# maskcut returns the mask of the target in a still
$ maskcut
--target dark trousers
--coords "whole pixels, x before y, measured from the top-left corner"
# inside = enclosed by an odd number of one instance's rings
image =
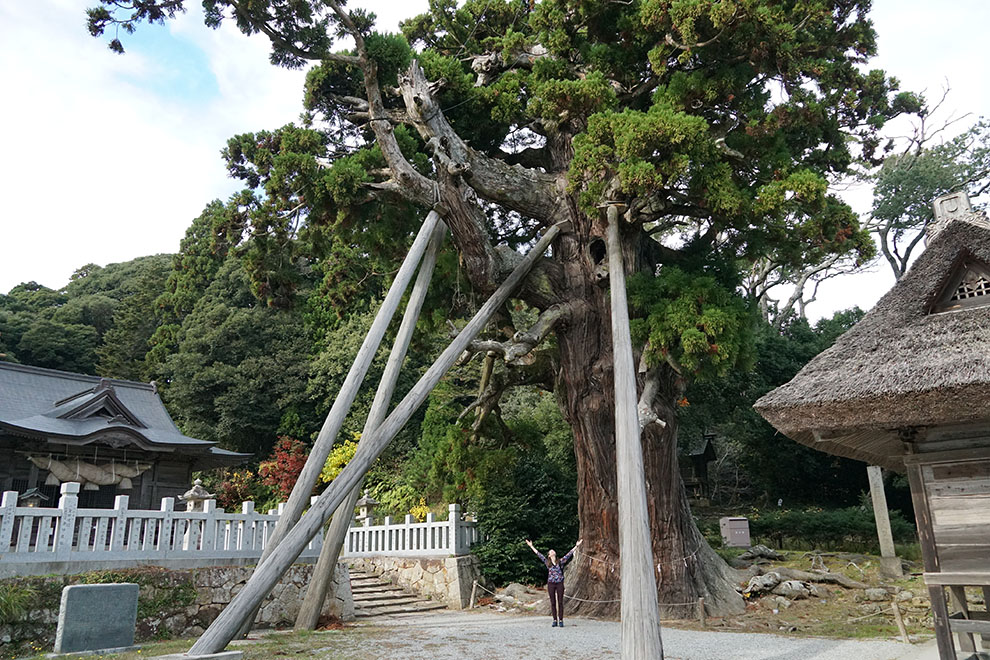
[[[562,621],[563,617],[564,605],[563,601],[564,595],[564,582],[548,582],[547,586],[550,602],[551,614],[554,620]]]

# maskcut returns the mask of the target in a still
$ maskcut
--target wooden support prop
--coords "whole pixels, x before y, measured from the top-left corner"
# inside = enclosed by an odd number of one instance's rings
[[[247,583],[190,649],[188,656],[207,655],[222,651],[282,577],[304,548],[354,487],[358,485],[374,461],[414,413],[425,401],[440,380],[500,307],[508,300],[566,223],[558,223],[550,228],[535,246],[517,265],[510,275],[468,323],[379,427],[375,429],[348,464],[266,559],[261,562]]]
[[[299,519],[309,502],[312,491],[332,449],[338,433],[347,415],[391,321],[426,249],[440,218],[436,211],[431,211],[427,216],[383,301],[328,414],[300,474],[280,515],[271,538],[267,542],[259,562],[259,568]],[[245,620],[239,633],[242,637],[249,632],[257,613]]]
[[[706,628],[706,616],[704,598],[702,597],[697,600],[697,615],[699,624],[702,628]]]
[[[362,433],[359,447],[384,420],[429,287],[433,272],[447,229],[445,223],[439,222],[434,230],[427,250],[424,256],[389,357]],[[332,581],[336,565],[348,530],[353,520],[353,511],[361,492],[360,481],[334,513],[298,615],[295,624],[295,630],[314,630],[317,626],[321,611]]]
[[[896,557],[891,528],[888,509],[882,477],[882,469],[878,466],[867,466],[872,502],[881,552],[881,564],[884,573],[891,577],[901,577],[903,572],[900,560]]]
[[[477,580],[473,581],[472,589],[469,606],[469,609],[474,609],[476,601],[476,595],[478,584]]]
[[[615,423],[619,526],[621,621],[620,656],[623,660],[663,660],[657,590],[653,565],[643,459],[637,406],[636,375],[631,339],[617,204],[607,206],[608,228],[608,252],[615,390]]]
[[[901,635],[902,641],[907,644],[910,644],[910,639],[897,602],[895,600],[892,604],[892,609],[897,627]]]

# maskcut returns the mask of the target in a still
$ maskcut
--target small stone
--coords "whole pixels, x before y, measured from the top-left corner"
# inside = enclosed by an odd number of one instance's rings
[[[772,589],[772,593],[794,600],[806,599],[809,595],[809,590],[802,582],[795,580],[787,580],[780,583]]]
[[[910,591],[906,590],[900,590],[896,595],[895,600],[898,602],[903,602],[910,601],[914,598],[914,594]]]
[[[809,595],[816,598],[827,598],[829,594],[828,589],[818,584],[810,583],[806,585],[809,591]]]
[[[787,609],[792,606],[792,602],[784,596],[778,596],[774,599],[779,609]]]
[[[865,590],[864,595],[865,600],[874,602],[881,601],[886,601],[890,599],[890,595],[884,588],[869,588]]]

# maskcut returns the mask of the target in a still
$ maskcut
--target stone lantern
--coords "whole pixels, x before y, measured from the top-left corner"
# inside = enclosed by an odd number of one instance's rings
[[[378,502],[369,496],[369,491],[365,489],[362,497],[356,502],[359,512],[355,519],[359,524],[371,525],[373,522],[373,511]]]
[[[204,501],[215,499],[215,495],[208,493],[206,489],[202,487],[202,480],[196,479],[191,488],[178,498],[186,503],[186,511],[204,511]]]
[[[37,488],[32,488],[18,495],[18,503],[26,507],[36,508],[49,499]]]

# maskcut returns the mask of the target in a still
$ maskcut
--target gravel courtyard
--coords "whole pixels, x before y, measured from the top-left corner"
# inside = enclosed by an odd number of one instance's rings
[[[476,612],[446,612],[381,619],[336,633],[332,645],[309,652],[320,658],[347,660],[403,660],[431,658],[437,660],[514,660],[558,658],[572,660],[619,659],[619,623],[570,618],[563,629],[552,628],[546,617],[522,616],[481,611]],[[698,631],[663,628],[664,653],[666,660],[848,660],[926,660],[933,649],[890,641],[863,641],[792,638],[764,634]]]

